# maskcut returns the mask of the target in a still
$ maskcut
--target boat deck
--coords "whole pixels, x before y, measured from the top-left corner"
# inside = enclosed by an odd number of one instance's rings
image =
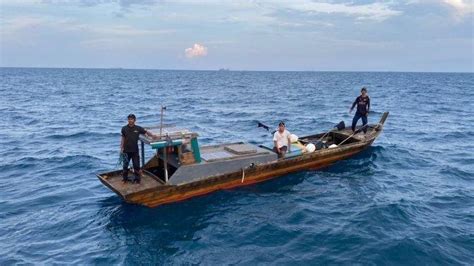
[[[376,132],[375,129],[374,131],[375,125],[369,125],[367,128],[367,133],[365,134],[362,132],[355,134],[352,138],[359,141],[363,141],[367,138],[365,137],[369,137]],[[348,127],[342,130],[336,131],[337,133],[347,135],[345,136],[349,136],[353,134],[352,128]],[[356,131],[357,130],[361,128],[361,126],[356,127]]]
[[[338,136],[337,139],[342,140],[350,136],[352,137],[345,143],[347,144],[355,142],[364,141],[374,136],[377,132],[375,129],[377,125],[378,124],[372,124],[367,126],[367,132],[365,135],[362,131],[354,135],[352,130],[349,126],[341,130],[333,130],[330,135],[329,133],[325,139],[331,139],[334,141],[331,136]],[[322,136],[325,134],[323,133],[319,134],[313,135],[310,136],[300,138],[303,142],[312,142],[317,140]],[[357,125],[356,130],[358,130],[362,127]],[[338,144],[337,141],[336,144]]]
[[[260,155],[269,154],[269,151],[255,145],[250,144],[241,142],[237,142],[239,143],[219,144],[221,145],[203,146],[201,149],[201,157],[204,163],[208,163],[226,160],[230,160],[240,158],[251,157]]]
[[[164,185],[162,181],[158,179],[151,174],[146,171],[143,171],[140,184],[130,183],[132,182],[125,182],[127,183],[122,182],[122,171],[115,171],[115,172],[97,175],[101,181],[101,182],[117,193],[125,197],[125,196],[141,191],[148,189],[155,188],[159,187]],[[133,173],[129,173],[129,178],[133,178]]]

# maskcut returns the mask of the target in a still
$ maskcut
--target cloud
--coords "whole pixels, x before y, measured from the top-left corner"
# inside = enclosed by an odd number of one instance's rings
[[[442,6],[450,8],[456,16],[457,18],[461,18],[467,15],[474,13],[474,1],[472,0],[406,0],[406,4],[408,5],[415,4],[421,5]]]
[[[7,34],[12,34],[19,33],[23,31],[47,30],[61,32],[79,32],[102,37],[112,36],[119,37],[153,36],[175,32],[174,30],[166,29],[160,29],[154,30],[137,28],[127,25],[116,25],[110,26],[85,24],[71,19],[63,18],[28,16],[20,16],[7,19],[4,20],[0,32]]]
[[[277,7],[289,9],[302,12],[315,13],[340,14],[345,15],[354,16],[358,19],[373,20],[381,21],[394,16],[400,15],[403,12],[391,9],[390,3],[378,2],[367,4],[356,5],[352,3],[341,3],[319,2],[308,0],[293,0],[291,1],[275,2]]]
[[[195,43],[192,48],[186,48],[185,50],[185,54],[187,58],[194,58],[207,56],[208,52],[208,48],[200,44]]]
[[[10,49],[14,49],[27,48],[31,50],[42,50],[34,47],[44,47],[48,50],[57,45],[65,49],[73,46],[79,49],[84,48],[89,51],[96,50],[108,50],[126,49],[123,47],[140,47],[147,46],[154,40],[159,40],[163,34],[174,32],[174,30],[162,29],[146,29],[134,27],[127,25],[112,25],[84,24],[83,22],[72,19],[36,16],[18,16],[20,17],[9,18],[0,22],[0,27],[1,45]]]
[[[461,0],[444,0],[443,2],[459,10],[463,10],[467,8],[467,4],[465,3]]]
[[[77,4],[85,6],[94,6],[104,4],[115,3],[125,8],[127,8],[134,5],[153,5],[159,2],[159,0],[43,0],[40,2],[47,4]]]
[[[463,16],[467,14],[472,13],[474,12],[474,2],[465,1],[461,0],[443,0],[444,3],[450,6],[456,10],[459,15]]]
[[[103,27],[99,27],[89,28],[91,32],[103,35],[128,36],[148,36],[164,34],[171,33],[175,31],[173,30],[154,30],[140,29],[136,28],[126,25],[116,25],[118,26],[107,27],[107,28]]]
[[[331,0],[241,0],[230,1],[210,0],[178,0],[174,1],[156,0],[35,0],[50,4],[75,4],[88,7],[106,4],[115,4],[122,8],[122,12],[131,12],[134,7],[145,6],[163,5],[180,6],[184,8],[192,6],[208,6],[212,8],[226,8],[232,12],[241,11],[248,11],[260,13],[258,11],[273,12],[280,10],[292,10],[300,12],[304,12],[334,14],[339,14],[351,16],[361,19],[379,21],[401,14],[401,12],[392,8],[396,5],[397,1],[374,1],[370,3],[357,4],[358,1],[342,0],[337,1]],[[446,0],[446,2],[462,2],[462,0]],[[118,16],[125,16],[121,12]],[[405,0],[408,1],[419,1],[417,0]],[[435,0],[439,2],[444,0]]]
[[[163,0],[35,0],[41,3],[50,5],[61,6],[61,5],[66,6],[76,5],[77,6],[89,8],[96,7],[102,5],[117,5],[121,10],[113,12],[114,16],[120,18],[124,18],[128,14],[132,13],[133,7],[141,7],[152,6],[158,4]],[[10,1],[8,0],[2,0],[5,1]],[[30,1],[35,1],[33,0],[27,0]]]
[[[13,33],[24,29],[41,27],[46,21],[43,18],[37,17],[20,16],[15,18],[7,19],[3,20],[2,25],[1,29],[0,27],[0,32],[3,34]]]

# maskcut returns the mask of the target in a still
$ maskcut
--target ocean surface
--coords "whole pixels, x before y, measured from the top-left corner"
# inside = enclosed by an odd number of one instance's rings
[[[416,73],[173,71],[106,69],[44,69],[0,68],[0,179],[0,265],[23,263],[42,264],[274,264],[284,265],[345,264],[409,265],[474,265],[474,73]],[[339,121],[350,122],[349,108],[362,86],[367,86],[372,104],[369,122],[377,122],[384,111],[390,111],[383,133],[371,148],[352,158],[318,171],[306,171],[287,175],[264,183],[215,193],[153,209],[127,204],[100,183],[95,174],[116,168],[119,154],[120,129],[129,113],[137,114],[139,126],[158,125],[161,104],[167,105],[164,121],[199,132],[201,145],[243,140],[258,144],[271,144],[270,134],[255,125],[257,120],[276,126],[279,120],[285,120],[290,131],[300,135],[326,131]]]

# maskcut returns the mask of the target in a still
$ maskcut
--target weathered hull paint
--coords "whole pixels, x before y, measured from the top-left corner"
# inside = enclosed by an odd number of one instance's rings
[[[176,202],[211,193],[220,190],[230,189],[254,184],[262,182],[282,176],[291,173],[304,170],[314,170],[329,166],[335,162],[348,158],[366,149],[370,144],[354,148],[339,155],[322,158],[319,160],[312,160],[308,159],[307,162],[303,162],[290,166],[286,166],[288,162],[278,163],[272,167],[275,169],[264,171],[259,171],[258,167],[254,169],[244,170],[245,174],[242,183],[242,172],[234,173],[220,176],[203,181],[193,183],[180,186],[167,187],[165,186],[157,190],[146,192],[142,192],[137,195],[131,195],[124,200],[130,203],[139,204],[151,207],[155,207],[164,204]],[[283,167],[277,167],[280,163]]]

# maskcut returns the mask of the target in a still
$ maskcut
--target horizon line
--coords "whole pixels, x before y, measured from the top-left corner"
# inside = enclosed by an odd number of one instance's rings
[[[58,67],[24,66],[0,66],[0,68],[32,69],[74,69],[97,70],[137,70],[160,71],[196,71],[223,72],[357,72],[362,73],[362,72],[385,73],[442,73],[465,74],[474,74],[474,68],[471,72],[467,71],[421,71],[399,70],[267,70],[245,69],[232,69],[228,68],[210,69],[183,69],[175,68],[177,69],[169,68],[135,68],[113,67]]]

